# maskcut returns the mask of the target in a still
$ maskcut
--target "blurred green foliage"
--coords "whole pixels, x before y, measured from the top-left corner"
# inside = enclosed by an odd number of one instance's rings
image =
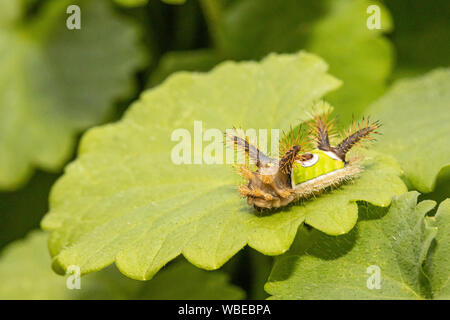
[[[384,2],[394,18],[394,28],[392,32],[389,36],[395,48],[395,68],[392,74],[392,78],[415,76],[422,74],[434,68],[450,65],[450,28],[449,24],[450,18],[450,2],[446,0],[436,0],[432,1],[420,0],[407,0],[403,1],[393,0],[385,0]]]
[[[12,190],[22,185],[32,174],[34,166],[50,171],[58,171],[72,154],[77,134],[91,126],[105,121],[112,109],[114,101],[133,92],[133,74],[143,63],[144,54],[138,41],[139,32],[136,24],[115,13],[108,0],[91,1],[65,1],[44,1],[32,17],[23,13],[0,30],[0,154],[0,189]],[[83,8],[81,29],[70,30],[66,27],[67,7],[75,4]]]

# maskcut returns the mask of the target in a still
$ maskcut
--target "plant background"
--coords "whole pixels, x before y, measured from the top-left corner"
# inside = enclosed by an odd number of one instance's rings
[[[220,271],[207,273],[180,260],[145,285],[123,277],[113,267],[86,277],[90,287],[81,294],[59,289],[65,282],[53,277],[48,258],[35,257],[32,253],[41,252],[44,257],[46,250],[21,248],[20,239],[39,227],[40,221],[48,210],[48,197],[53,183],[61,176],[64,166],[76,157],[76,148],[83,133],[91,127],[118,120],[143,91],[159,84],[175,71],[208,71],[223,60],[259,60],[271,52],[292,53],[304,49],[318,54],[330,64],[330,73],[343,80],[348,86],[325,97],[334,104],[349,106],[341,111],[342,124],[348,123],[352,114],[359,116],[397,80],[422,75],[438,67],[448,67],[450,62],[449,15],[450,9],[448,1],[403,1],[397,0],[376,2],[343,0],[333,1],[208,0],[166,1],[125,0],[107,1],[86,0],[79,2],[82,9],[82,28],[92,28],[98,31],[95,41],[87,37],[70,44],[66,41],[65,14],[53,14],[75,0],[58,5],[42,0],[7,0],[0,3],[0,67],[0,134],[4,134],[0,149],[0,250],[12,244],[0,257],[0,265],[7,270],[16,264],[30,266],[23,273],[43,272],[42,279],[49,279],[45,290],[22,287],[11,282],[10,298],[54,298],[59,299],[120,298],[166,299],[177,298],[265,298],[269,295],[263,290],[274,260],[247,247],[230,260]],[[364,23],[367,16],[364,10],[368,4],[380,4],[383,8],[383,30],[369,34],[357,34],[357,23]],[[450,176],[448,168],[440,173],[433,192],[420,195],[419,200],[433,199],[439,203],[449,196]],[[24,110],[27,114],[23,121],[11,122],[6,107]],[[40,233],[32,233],[27,241],[42,242]],[[186,272],[200,280],[183,283]],[[84,73],[77,73],[77,64],[89,64]],[[34,65],[29,55],[43,58],[37,63],[44,71]],[[19,104],[8,107],[10,92]],[[37,105],[36,109],[27,109],[30,100]],[[53,70],[57,80],[51,78],[46,70]],[[50,134],[41,134],[51,124]],[[9,176],[17,169],[17,176]],[[7,60],[12,56],[20,58]]]

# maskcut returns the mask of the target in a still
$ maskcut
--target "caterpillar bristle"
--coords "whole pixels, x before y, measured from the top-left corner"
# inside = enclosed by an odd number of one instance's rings
[[[310,129],[309,132],[310,139],[316,142],[318,149],[326,151],[330,151],[331,149],[330,142],[330,138],[336,136],[335,125],[335,119],[330,119],[330,112],[326,112],[319,115],[315,115],[312,120],[308,123]]]
[[[349,151],[352,148],[356,145],[360,144],[364,141],[372,141],[377,140],[371,135],[380,133],[376,130],[381,126],[381,122],[378,120],[370,123],[370,117],[364,118],[357,122],[353,121],[349,128],[345,133],[345,137],[337,146],[332,148],[332,151],[340,158],[344,161],[346,155]]]
[[[289,132],[287,133],[283,131],[283,137],[280,141],[280,144],[279,153],[281,159],[292,147],[296,146],[300,146],[302,150],[306,148],[306,143],[305,138],[302,133],[303,129],[301,124],[297,127],[293,129],[291,125]]]
[[[289,174],[292,168],[292,166],[295,160],[297,155],[301,150],[301,146],[297,145],[294,145],[286,152],[280,160],[279,165],[281,171],[286,174]]]
[[[247,159],[249,159],[259,167],[263,164],[265,164],[273,161],[274,160],[267,156],[262,152],[257,147],[250,143],[248,136],[244,135],[242,129],[240,130],[233,127],[233,133],[225,133],[226,138],[225,142],[228,147],[232,147],[236,151],[244,153]]]

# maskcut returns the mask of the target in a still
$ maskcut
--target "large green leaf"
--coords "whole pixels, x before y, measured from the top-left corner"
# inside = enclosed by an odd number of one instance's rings
[[[418,192],[409,192],[394,200],[388,212],[371,206],[361,210],[360,220],[355,228],[348,234],[336,237],[326,235],[315,230],[309,231],[304,229],[299,233],[290,251],[277,259],[265,289],[271,294],[273,299],[419,299],[432,297],[428,287],[428,281],[422,266],[425,260],[432,241],[436,233],[436,228],[424,223],[426,213],[434,207],[435,203],[429,199],[417,204]],[[447,244],[437,237],[439,244],[444,246],[443,252],[435,252],[440,260],[436,260],[437,268],[444,268],[448,281],[448,264],[442,264],[448,257]],[[373,283],[370,278],[378,267],[380,274],[380,287],[369,289],[368,282]],[[441,238],[448,237],[445,231],[449,228],[442,222],[439,226]],[[442,283],[442,277],[436,281]]]
[[[433,298],[438,299],[450,299],[450,230],[450,199],[447,199],[440,204],[437,212],[434,217],[426,217],[430,226],[437,228],[437,233],[435,239],[432,245],[426,266],[426,272],[430,279],[431,285],[433,292]]]
[[[434,189],[437,177],[442,169],[443,171],[450,166],[450,145],[447,140],[450,135],[450,115],[449,111],[450,97],[450,69],[439,69],[414,79],[399,81],[381,98],[372,105],[369,110],[370,114],[382,120],[383,124],[383,135],[377,145],[379,150],[392,155],[396,157],[405,172],[406,176],[415,188],[423,192],[429,192]]]
[[[141,62],[142,58],[137,42],[137,31],[135,27],[113,12],[108,1],[84,1],[49,1],[35,18],[30,21],[19,23],[0,29],[0,189],[14,189],[31,175],[33,167],[39,167],[49,171],[59,169],[72,153],[76,135],[80,130],[104,120],[115,99],[129,93],[131,88],[131,76]],[[66,9],[70,3],[80,5],[82,13],[80,30],[67,30],[66,25]]]
[[[196,266],[207,269],[217,269],[247,244],[266,255],[281,254],[288,249],[297,231],[297,227],[306,219],[307,223],[328,233],[337,234],[348,232],[357,220],[357,200],[364,200],[383,207],[389,205],[392,195],[405,192],[405,187],[399,177],[399,170],[393,159],[377,154],[371,154],[365,164],[367,171],[355,182],[317,199],[273,214],[260,216],[238,196],[236,188],[240,181],[229,166],[223,164],[197,165],[191,164],[175,165],[170,158],[175,143],[170,138],[176,128],[185,128],[191,131],[195,120],[202,120],[204,129],[217,128],[220,139],[224,130],[238,124],[246,128],[264,129],[285,128],[301,119],[309,119],[306,114],[311,111],[312,102],[337,86],[340,82],[326,73],[327,65],[316,56],[302,52],[295,55],[271,55],[259,63],[251,62],[241,63],[225,62],[208,74],[180,73],[170,78],[162,85],[143,94],[140,100],[131,107],[123,120],[116,124],[92,129],[83,137],[77,161],[68,166],[65,174],[57,183],[51,194],[51,210],[41,223],[44,228],[51,231],[50,248],[56,270],[61,271],[71,264],[80,265],[84,274],[98,270],[114,262],[125,275],[138,279],[149,279],[166,263],[181,254]],[[203,150],[194,150],[194,154],[201,155]]]
[[[147,299],[155,300],[162,299],[239,299],[243,298],[243,291],[239,288],[229,284],[227,276],[221,272],[209,272],[198,269],[184,261],[178,261],[164,269],[156,278],[149,282],[144,283],[126,278],[115,269],[111,268],[95,274],[80,278],[80,289],[68,289],[66,283],[69,279],[55,274],[50,267],[51,263],[46,244],[48,236],[44,232],[34,231],[24,240],[18,241],[7,247],[0,255],[0,299],[55,299],[59,300],[74,299]]]
[[[391,44],[383,37],[382,33],[390,30],[392,23],[388,11],[379,3],[363,0],[322,0],[318,1],[290,0],[277,1],[269,0],[243,0],[234,2],[215,15],[222,19],[207,19],[211,24],[220,24],[210,29],[219,29],[224,34],[214,51],[186,52],[169,53],[161,61],[156,71],[157,76],[151,76],[151,85],[176,70],[191,70],[202,71],[211,69],[214,59],[210,56],[215,54],[217,60],[230,59],[238,60],[245,59],[258,59],[272,52],[293,52],[304,49],[317,54],[325,59],[330,66],[330,72],[345,82],[341,90],[331,93],[328,98],[336,107],[343,123],[348,122],[353,115],[359,116],[371,101],[378,97],[385,90],[385,83],[390,74],[392,55]],[[376,4],[380,7],[381,29],[367,29],[367,20],[370,15],[365,12],[371,4]],[[178,60],[172,59],[175,54]],[[206,18],[209,12],[205,12]]]

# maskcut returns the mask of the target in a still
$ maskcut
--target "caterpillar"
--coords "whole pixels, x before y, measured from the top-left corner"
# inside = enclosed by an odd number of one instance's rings
[[[248,137],[241,137],[236,129],[226,135],[226,144],[245,153],[246,157],[256,165],[256,171],[252,170],[249,164],[241,165],[237,167],[239,173],[247,182],[238,187],[239,194],[247,199],[247,203],[256,209],[260,210],[284,207],[294,202],[320,194],[329,187],[336,187],[358,176],[362,170],[358,159],[345,159],[351,148],[365,140],[374,140],[373,134],[378,134],[377,130],[382,124],[378,121],[371,122],[368,118],[364,118],[358,122],[353,122],[351,126],[345,133],[345,137],[335,146],[330,145],[330,137],[334,136],[334,120],[328,121],[329,113],[317,115],[308,123],[309,131],[308,141],[299,133],[303,130],[292,130],[282,138],[280,157],[272,158],[260,151],[257,147],[250,143]],[[308,142],[314,145],[308,147]]]

